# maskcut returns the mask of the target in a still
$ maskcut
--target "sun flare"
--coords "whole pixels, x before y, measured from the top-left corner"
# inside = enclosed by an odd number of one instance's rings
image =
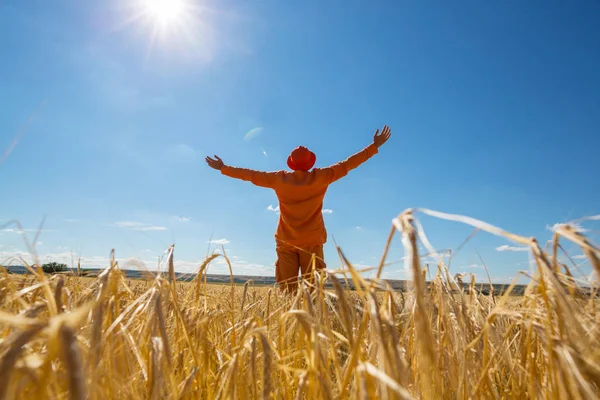
[[[138,38],[146,42],[145,46],[146,60],[148,60],[155,51],[183,60],[197,61],[202,60],[210,61],[215,48],[216,27],[213,23],[213,18],[216,13],[209,5],[210,0],[123,0],[123,5],[118,8],[121,13],[122,21],[118,23],[120,29],[130,28]]]
[[[169,24],[177,21],[183,16],[185,9],[185,5],[183,0],[145,0],[144,2],[147,13],[154,21],[163,24]]]

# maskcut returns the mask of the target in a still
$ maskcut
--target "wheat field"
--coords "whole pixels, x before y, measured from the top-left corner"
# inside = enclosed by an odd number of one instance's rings
[[[293,399],[476,399],[483,398],[506,399],[594,399],[600,397],[600,312],[594,284],[584,292],[567,266],[557,261],[563,239],[579,245],[600,277],[600,250],[568,224],[557,229],[552,247],[546,252],[535,239],[521,237],[467,217],[414,209],[405,211],[394,220],[388,247],[394,234],[400,233],[413,279],[407,292],[394,291],[381,280],[366,280],[340,252],[343,268],[315,276],[314,285],[303,285],[295,295],[284,294],[274,287],[209,285],[205,281],[209,264],[221,254],[208,256],[191,282],[176,282],[173,266],[173,247],[169,248],[165,271],[148,280],[128,280],[115,260],[95,278],[45,274],[34,264],[26,276],[11,275],[3,267],[0,276],[0,399],[249,399],[260,398]],[[481,294],[473,283],[464,285],[449,274],[442,257],[438,265],[421,266],[417,251],[419,243],[435,253],[415,216],[418,212],[460,222],[529,246],[538,268],[522,296],[511,296],[512,284],[504,294]],[[387,253],[387,247],[376,274],[381,277]],[[354,290],[347,290],[347,282],[353,283]],[[426,272],[434,277],[426,283]]]

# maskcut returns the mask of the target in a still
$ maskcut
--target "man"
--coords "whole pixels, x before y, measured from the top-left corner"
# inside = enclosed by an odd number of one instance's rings
[[[302,276],[312,280],[313,268],[320,270],[325,268],[323,246],[327,239],[322,213],[323,200],[329,185],[343,177],[376,154],[378,150],[391,136],[391,132],[387,124],[381,132],[377,130],[374,135],[372,144],[345,160],[329,167],[312,169],[316,161],[316,155],[303,146],[293,150],[287,161],[288,167],[293,171],[262,172],[228,166],[217,156],[205,158],[209,166],[220,171],[223,175],[251,182],[258,186],[273,189],[279,199],[280,216],[277,230],[275,235],[277,256],[276,269],[276,279],[281,288],[295,292],[298,285],[298,272],[302,271]]]

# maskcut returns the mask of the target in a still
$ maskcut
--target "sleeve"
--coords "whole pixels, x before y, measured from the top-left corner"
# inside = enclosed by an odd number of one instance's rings
[[[221,173],[226,176],[250,182],[257,186],[269,188],[275,188],[281,179],[281,174],[278,172],[264,172],[247,169],[228,166],[222,166]]]
[[[378,153],[378,149],[375,144],[371,144],[359,152],[351,156],[345,160],[326,168],[321,169],[324,177],[328,184],[336,181],[347,175],[352,170],[356,168]]]

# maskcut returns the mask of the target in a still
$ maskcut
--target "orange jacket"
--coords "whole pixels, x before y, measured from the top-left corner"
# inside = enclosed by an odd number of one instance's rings
[[[351,170],[356,168],[377,153],[378,149],[376,145],[372,144],[366,148],[343,161],[326,168],[316,168],[308,172],[296,171],[261,172],[252,170],[227,166],[223,166],[221,171],[223,175],[251,182],[258,186],[274,189],[278,198],[280,207],[280,216],[275,238],[278,243],[293,245],[298,247],[320,245],[324,244],[327,239],[327,234],[324,224],[322,213],[323,200],[329,185],[343,177]]]

